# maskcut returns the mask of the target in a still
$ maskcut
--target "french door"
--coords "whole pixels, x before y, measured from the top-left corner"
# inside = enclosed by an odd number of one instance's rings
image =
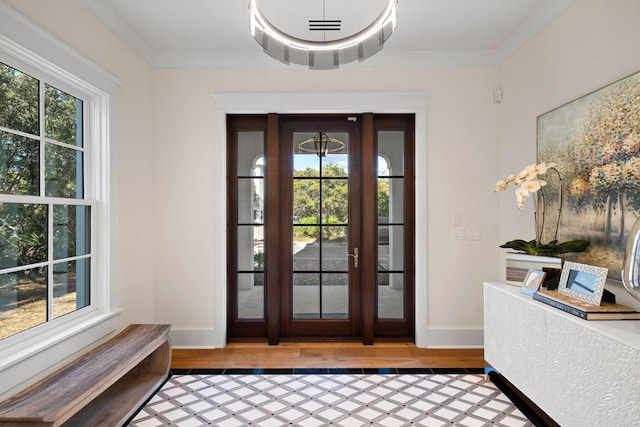
[[[273,345],[284,339],[360,339],[371,344],[376,337],[414,339],[413,273],[413,115],[283,115],[228,116],[228,338],[267,338]]]

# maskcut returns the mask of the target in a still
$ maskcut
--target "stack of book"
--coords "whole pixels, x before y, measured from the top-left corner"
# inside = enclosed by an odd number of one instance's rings
[[[553,290],[540,289],[539,291],[533,294],[533,298],[544,303],[586,320],[640,320],[640,312],[634,310],[634,308],[618,304],[602,301],[600,305],[595,305],[578,300]]]

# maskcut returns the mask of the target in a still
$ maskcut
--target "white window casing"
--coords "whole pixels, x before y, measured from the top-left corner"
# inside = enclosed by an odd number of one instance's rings
[[[117,79],[46,32],[3,3],[0,3],[0,61],[49,84],[83,101],[84,153],[84,199],[57,199],[49,197],[3,195],[3,202],[33,203],[64,204],[83,204],[91,207],[91,300],[89,306],[4,339],[0,340],[0,400],[6,398],[52,371],[87,348],[116,331],[119,311],[111,305],[111,273],[114,269],[113,255],[114,249],[111,237],[114,233],[112,172],[110,159],[114,156],[115,96],[119,83]]]

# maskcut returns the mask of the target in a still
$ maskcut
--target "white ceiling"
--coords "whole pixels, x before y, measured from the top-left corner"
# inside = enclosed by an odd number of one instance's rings
[[[366,60],[366,64],[374,66],[383,65],[493,65],[501,63],[533,36],[554,20],[576,0],[398,0],[398,25],[396,31],[378,54]],[[282,66],[279,62],[267,56],[250,34],[248,19],[248,0],[83,0],[95,16],[110,28],[152,65],[158,67],[238,66]],[[381,0],[259,0],[258,4],[270,20],[289,33],[299,32],[300,23],[314,16],[315,8],[326,17],[340,17],[347,27],[350,22],[361,22],[364,17],[376,17],[386,2]],[[366,13],[359,10],[368,8]]]

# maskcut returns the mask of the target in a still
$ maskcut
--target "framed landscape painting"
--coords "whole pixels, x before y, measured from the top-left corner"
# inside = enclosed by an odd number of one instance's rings
[[[555,162],[558,173],[550,171],[544,177],[548,184],[543,190],[538,203],[537,225],[545,243],[554,239],[557,230],[557,240],[561,242],[576,239],[590,240],[591,244],[586,252],[573,254],[570,259],[576,262],[608,268],[610,278],[619,280],[623,261],[625,242],[630,229],[640,214],[640,73],[636,73],[537,117],[538,162]]]

